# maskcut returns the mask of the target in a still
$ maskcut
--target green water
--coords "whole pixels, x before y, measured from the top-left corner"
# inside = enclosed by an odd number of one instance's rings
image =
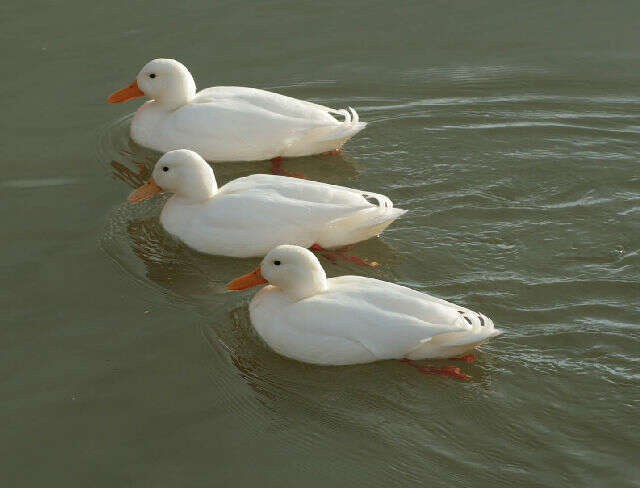
[[[381,1],[152,2],[8,1],[0,4],[1,97],[0,130],[2,253],[0,280],[0,486],[13,487],[285,487],[451,487],[639,487],[640,263],[640,4],[636,1],[439,2]],[[318,180],[385,193],[408,213],[379,238],[355,246],[354,253],[383,263],[377,270],[322,261],[330,275],[361,273],[410,286],[487,313],[505,333],[482,348],[475,363],[461,365],[473,378],[466,382],[425,376],[397,361],[336,368],[305,365],[276,356],[257,339],[248,320],[247,304],[254,291],[226,293],[223,285],[258,262],[199,255],[162,232],[157,219],[161,198],[134,205],[124,202],[133,182],[121,176],[138,161],[150,168],[160,155],[132,144],[127,134],[130,115],[140,103],[106,104],[106,95],[132,81],[141,65],[153,57],[176,57],[190,68],[199,86],[236,85],[259,87],[337,107],[353,106],[370,125],[337,155],[285,161],[284,167]],[[268,163],[214,165],[219,182],[268,169]]]

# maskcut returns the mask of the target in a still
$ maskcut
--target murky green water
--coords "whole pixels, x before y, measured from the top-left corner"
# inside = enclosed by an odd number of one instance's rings
[[[0,355],[0,486],[96,487],[325,486],[640,487],[638,409],[640,294],[640,47],[638,2],[394,2],[146,2],[10,1],[0,4],[0,33],[2,58],[0,130],[2,249]],[[464,382],[424,376],[396,361],[333,369],[304,365],[278,357],[257,339],[248,322],[247,302],[254,291],[226,294],[223,284],[258,261],[209,257],[189,250],[162,231],[157,220],[161,199],[134,205],[124,203],[131,186],[115,162],[134,170],[136,160],[150,168],[159,155],[130,143],[126,127],[139,101],[110,106],[104,97],[132,80],[141,65],[153,57],[175,57],[189,66],[199,86],[230,84],[260,87],[337,107],[354,106],[370,126],[338,156],[302,158],[284,165],[318,180],[385,193],[409,213],[379,239],[359,244],[353,251],[384,264],[375,270],[324,261],[330,275],[362,273],[411,286],[486,312],[506,334],[482,347],[478,362],[462,366],[474,379]],[[215,165],[219,182],[268,169],[268,163]]]

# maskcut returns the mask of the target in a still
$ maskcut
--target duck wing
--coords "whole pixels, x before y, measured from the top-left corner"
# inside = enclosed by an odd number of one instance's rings
[[[314,103],[259,89],[253,88],[229,86],[207,88],[199,92],[193,100],[194,103],[234,102],[241,106],[250,106],[282,116],[309,121],[315,121],[320,123],[334,125],[341,123],[332,115],[339,115],[345,118],[343,122],[347,121],[353,123],[358,122],[358,115],[353,109],[349,111],[342,109],[338,110]]]
[[[406,357],[432,339],[443,334],[463,332],[470,328],[455,310],[429,299],[428,295],[394,284],[364,277],[347,276],[329,279],[329,290],[281,308],[276,318],[282,339],[281,350],[286,350],[288,355],[299,354],[296,359],[321,364],[345,364]]]
[[[219,192],[202,206],[181,206],[179,215],[171,216],[171,199],[163,211],[164,222],[173,222],[172,232],[177,235],[190,235],[191,239],[183,238],[187,243],[201,251],[232,256],[244,257],[264,255],[275,246],[286,243],[309,247],[318,242],[324,246],[322,238],[358,224],[360,219],[368,218],[371,212],[388,212],[392,204],[387,197],[342,187],[316,182],[274,175],[251,175],[231,182],[220,188]],[[371,203],[365,197],[372,198],[376,203]]]
[[[406,287],[387,282],[359,276],[344,276],[330,279],[328,291],[295,303],[285,308],[278,318],[289,325],[288,329],[298,337],[299,347],[303,346],[304,341],[318,341],[319,346],[311,350],[312,362],[328,364],[344,364],[384,359],[446,357],[449,352],[473,347],[502,333],[488,317],[452,303]],[[331,352],[321,347],[321,338],[334,346]]]
[[[275,175],[257,174],[233,180],[220,188],[219,195],[224,196],[236,195],[243,198],[255,197],[261,200],[266,200],[266,204],[277,204],[287,206],[297,211],[303,216],[310,218],[317,216],[326,223],[372,208],[377,208],[384,212],[390,211],[393,207],[392,201],[384,195],[325,183]]]

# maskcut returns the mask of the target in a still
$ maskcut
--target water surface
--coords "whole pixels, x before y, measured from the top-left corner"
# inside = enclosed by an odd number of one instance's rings
[[[0,83],[4,103],[0,119],[2,226],[0,415],[5,423],[0,447],[2,486],[430,486],[512,487],[640,486],[638,423],[640,279],[640,51],[637,2],[411,2],[194,1],[186,5],[160,2],[5,2],[0,8],[0,37],[5,68]],[[424,376],[396,361],[337,368],[305,365],[276,356],[253,333],[246,308],[253,291],[227,293],[223,285],[259,262],[207,256],[194,252],[162,231],[157,218],[163,199],[126,204],[139,162],[148,172],[160,155],[128,140],[128,123],[139,101],[110,106],[105,96],[130,82],[144,62],[157,57],[176,57],[190,67],[199,87],[227,84],[259,87],[337,107],[353,106],[370,125],[337,156],[308,157],[285,162],[285,167],[314,179],[384,193],[408,213],[379,238],[356,245],[354,252],[383,264],[374,270],[323,261],[330,276],[357,273],[401,283],[487,313],[505,333],[482,348],[475,363],[461,365],[473,378],[466,382]],[[268,169],[268,163],[214,165],[219,183]]]

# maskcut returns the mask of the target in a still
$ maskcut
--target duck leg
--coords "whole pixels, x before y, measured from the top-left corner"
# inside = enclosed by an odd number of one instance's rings
[[[476,356],[472,353],[468,353],[470,354],[467,354],[455,357],[449,358],[451,360],[455,360],[469,362],[473,362],[476,360]]]
[[[303,179],[306,179],[306,176],[300,173],[295,173],[286,171],[281,165],[282,163],[282,157],[277,157],[270,160],[272,164],[271,169],[271,173],[277,175],[286,176]]]
[[[319,251],[319,254],[326,258],[328,260],[333,264],[337,264],[337,259],[338,253],[333,251],[324,250],[318,243],[314,244],[309,248],[310,250]]]
[[[336,155],[340,154],[343,150],[342,146],[341,146],[336,149],[331,151],[329,151],[325,152],[320,155]]]
[[[333,251],[327,250],[318,244],[316,243],[309,248],[312,250],[319,251],[320,254],[334,264],[340,259],[353,262],[357,264],[373,267],[378,266],[378,263],[374,261],[371,262],[359,257],[345,254],[346,249],[347,250],[354,246],[347,246],[344,248]]]
[[[432,374],[448,378],[453,377],[459,379],[470,379],[471,376],[461,372],[459,368],[455,366],[451,365],[439,367],[435,366],[427,365],[421,365],[414,362],[406,358],[402,358],[400,361],[404,362],[424,374]]]

